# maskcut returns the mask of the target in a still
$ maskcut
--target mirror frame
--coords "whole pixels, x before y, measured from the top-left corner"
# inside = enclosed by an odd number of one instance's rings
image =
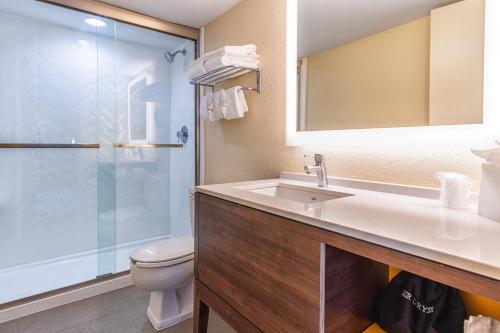
[[[491,144],[493,139],[500,139],[500,0],[486,0],[485,33],[485,66],[483,110],[483,124],[436,126],[403,127],[339,130],[311,131],[297,131],[297,75],[296,71],[297,57],[298,0],[286,0],[286,118],[285,122],[286,146],[295,147],[359,147],[363,148],[396,146],[410,148],[419,145],[449,145],[453,146],[464,145],[470,147],[484,143]]]

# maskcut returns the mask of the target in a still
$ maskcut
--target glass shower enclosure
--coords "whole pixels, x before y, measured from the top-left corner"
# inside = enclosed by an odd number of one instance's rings
[[[184,67],[195,58],[195,41],[34,0],[0,1],[0,167],[0,250],[4,255],[0,267],[0,304],[76,284],[129,269],[129,256],[132,250],[151,241],[191,234],[188,193],[195,181],[195,90],[187,78]],[[180,142],[176,134],[185,125],[189,136],[186,143]]]

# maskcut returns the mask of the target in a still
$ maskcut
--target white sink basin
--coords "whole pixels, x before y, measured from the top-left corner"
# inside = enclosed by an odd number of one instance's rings
[[[352,194],[337,192],[324,188],[305,187],[296,185],[278,183],[262,184],[237,188],[251,192],[277,198],[293,201],[305,204],[314,204],[350,196]]]

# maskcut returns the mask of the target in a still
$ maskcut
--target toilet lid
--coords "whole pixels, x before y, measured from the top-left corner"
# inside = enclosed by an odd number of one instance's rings
[[[174,260],[183,257],[191,255],[194,253],[194,238],[190,236],[188,237],[180,237],[154,242],[133,251],[130,257],[134,262],[153,263]]]

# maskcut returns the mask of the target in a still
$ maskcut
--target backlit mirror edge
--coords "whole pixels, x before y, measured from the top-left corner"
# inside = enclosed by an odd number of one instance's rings
[[[461,145],[474,146],[484,144],[491,144],[493,139],[500,139],[500,20],[494,17],[500,17],[500,2],[496,0],[486,0],[485,35],[485,67],[483,124],[463,125],[433,126],[341,130],[318,131],[297,131],[297,24],[298,0],[286,0],[286,117],[285,121],[286,145],[292,147],[358,147],[367,148],[372,147],[403,146],[410,147],[426,145]]]

